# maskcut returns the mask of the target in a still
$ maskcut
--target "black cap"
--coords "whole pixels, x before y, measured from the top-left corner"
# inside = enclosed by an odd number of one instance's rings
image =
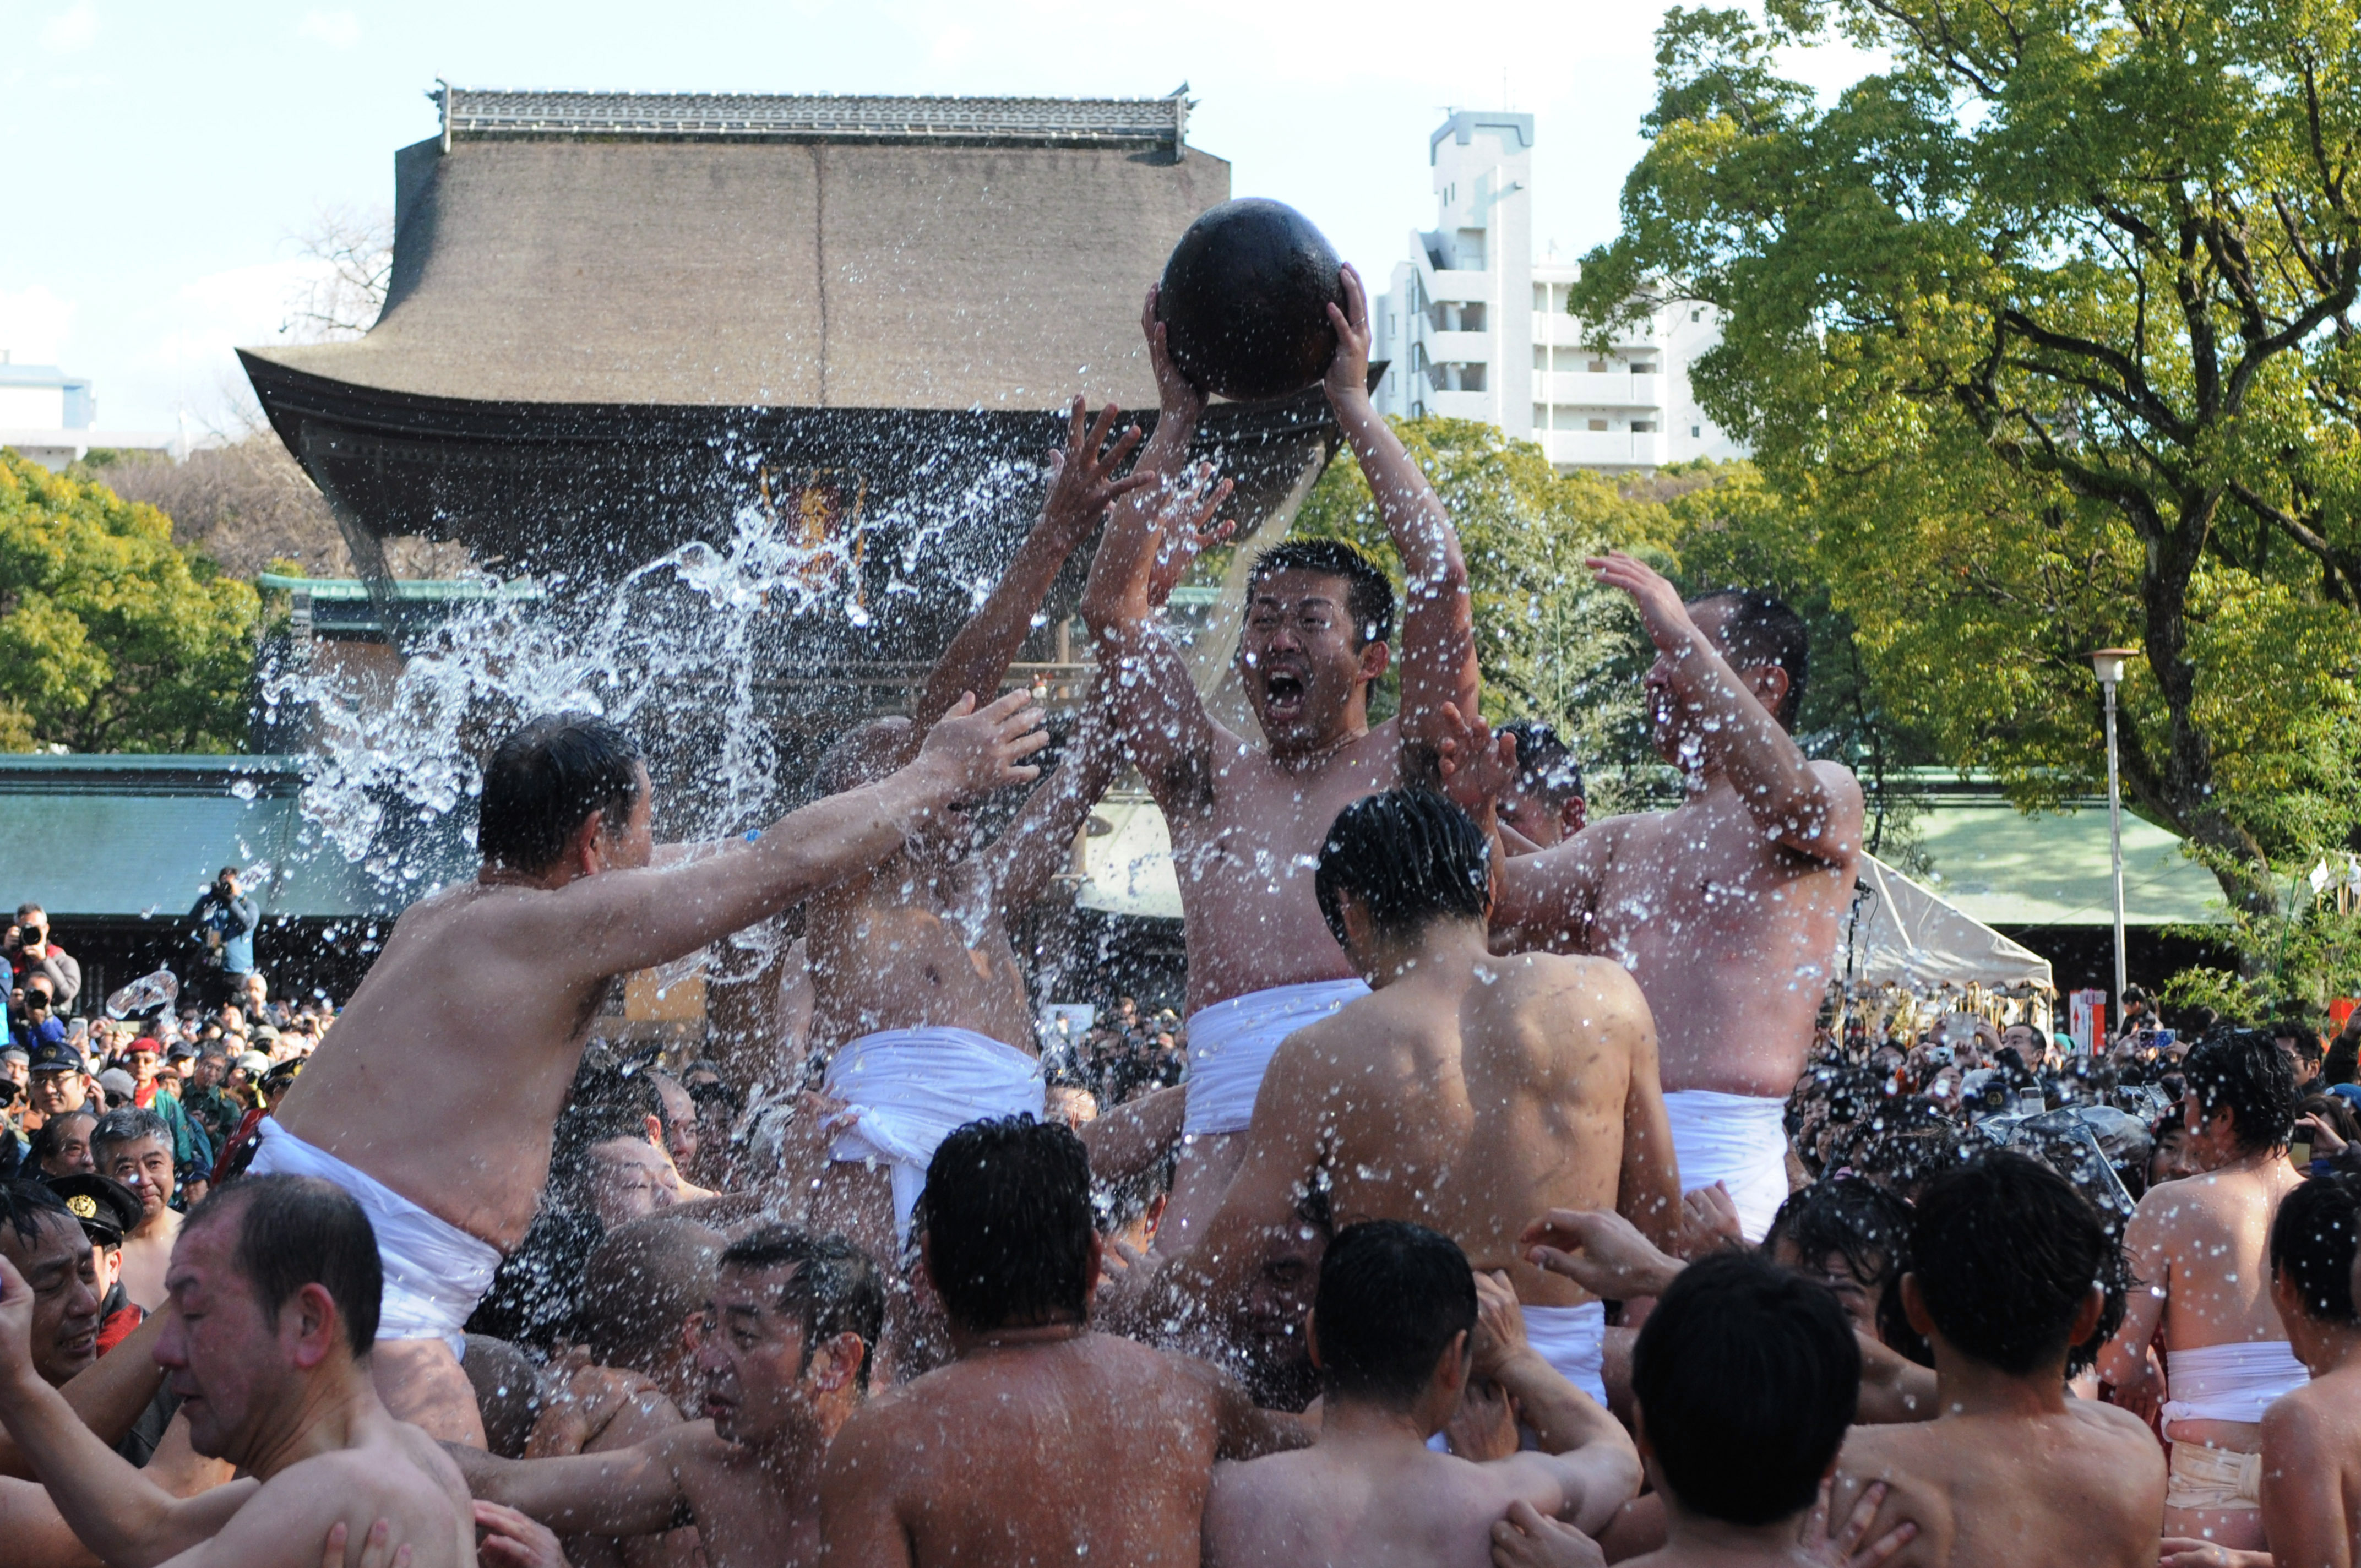
[[[109,1178],[93,1173],[80,1173],[45,1179],[46,1183],[80,1222],[93,1246],[119,1247],[126,1234],[139,1223],[143,1211],[140,1198],[130,1188]]]
[[[34,1046],[29,1058],[29,1071],[37,1073],[47,1070],[87,1071],[87,1063],[79,1050],[64,1041],[44,1041]]]

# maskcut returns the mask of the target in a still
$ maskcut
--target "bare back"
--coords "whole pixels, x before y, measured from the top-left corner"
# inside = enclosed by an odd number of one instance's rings
[[[1189,1568],[1199,1561],[1200,1527],[1215,1459],[1231,1451],[1252,1413],[1242,1391],[1206,1365],[1104,1334],[1082,1333],[1059,1342],[983,1349],[874,1399],[853,1416],[832,1444],[822,1490],[823,1556],[842,1564],[1088,1563],[1093,1568]]]
[[[1381,1464],[1343,1462],[1323,1446],[1218,1467],[1204,1529],[1207,1568],[1488,1568],[1492,1562],[1490,1528],[1519,1499],[1554,1513],[1559,1499],[1555,1484],[1514,1464],[1481,1464],[1421,1448]]]
[[[1255,1114],[1246,1167],[1215,1221],[1209,1243],[1291,1212],[1293,1191],[1317,1170],[1325,1176],[1334,1225],[1382,1218],[1420,1222],[1455,1238],[1477,1269],[1507,1271],[1523,1304],[1576,1306],[1590,1298],[1570,1280],[1531,1266],[1517,1240],[1525,1224],[1554,1207],[1671,1212],[1678,1201],[1670,1137],[1655,1074],[1653,1025],[1631,978],[1606,960],[1533,954],[1451,958],[1431,953],[1409,974],[1290,1037],[1275,1057]]]
[[[1919,1530],[1894,1561],[1895,1568],[2153,1568],[2157,1556],[2166,1481],[2164,1458],[2151,1433],[2137,1418],[2108,1405],[2070,1399],[2059,1414],[1947,1416],[1931,1422],[1853,1427],[1840,1453],[1831,1518],[1842,1518],[1865,1486],[1881,1479],[1890,1486],[1870,1540],[1908,1519]]]
[[[1547,908],[1517,922],[1526,942],[1614,959],[1636,979],[1657,1019],[1664,1088],[1767,1097],[1784,1097],[1804,1068],[1854,883],[1851,859],[1830,862],[1794,851],[1768,839],[1727,781],[1719,781],[1699,797],[1671,812],[1631,815],[1600,822],[1555,849],[1510,861],[1503,871],[1504,904],[1529,891]],[[1859,793],[1849,772],[1824,762],[1810,765],[1825,778]]]
[[[812,1045],[829,1051],[873,1032],[931,1026],[968,1029],[1024,1050],[1035,1050],[1034,1026],[1023,972],[996,911],[961,912],[946,908],[936,877],[900,855],[874,870],[851,877],[809,900],[807,932],[810,979],[814,994]]]
[[[1315,762],[1283,765],[1216,723],[1204,756],[1165,777],[1149,776],[1150,788],[1167,820],[1181,895],[1189,964],[1188,1007],[1193,1013],[1239,995],[1279,986],[1354,978],[1354,970],[1319,912],[1312,883],[1319,850],[1337,814],[1354,801],[1399,783],[1400,738],[1390,719],[1350,739]]]
[[[405,911],[359,990],[274,1114],[290,1132],[364,1171],[451,1224],[507,1252],[522,1242],[547,1174],[553,1127],[610,979],[576,978],[541,956],[521,950],[511,933],[525,904],[559,895],[524,887],[468,883],[443,890]]]

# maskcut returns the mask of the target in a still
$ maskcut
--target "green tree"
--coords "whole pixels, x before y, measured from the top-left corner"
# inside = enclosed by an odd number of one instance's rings
[[[1630,550],[1669,568],[1675,520],[1664,504],[1625,498],[1612,482],[1596,473],[1557,474],[1536,444],[1509,441],[1495,425],[1431,416],[1393,425],[1451,513],[1468,565],[1488,718],[1537,718],[1554,725],[1593,774],[1594,811],[1625,809],[1638,803],[1637,769],[1651,763],[1638,682],[1651,657],[1636,620],[1620,597],[1595,589],[1582,559],[1609,547]],[[1347,459],[1332,463],[1307,499],[1293,526],[1297,534],[1346,539],[1389,566],[1400,591],[1400,574],[1359,466]]]
[[[258,599],[250,584],[221,576],[208,557],[172,545],[170,520],[151,507],[124,502],[102,486],[52,474],[10,452],[0,451],[0,748],[21,751],[59,743],[75,751],[227,751],[242,742]]]
[[[2088,789],[2102,767],[2098,693],[2081,655],[2119,642],[2145,652],[2125,692],[2124,780],[2138,809],[2192,841],[2242,912],[2271,919],[2286,885],[2275,868],[2344,839],[2361,817],[2361,358],[2350,321],[2361,279],[2361,20],[2355,0],[2078,4],[2066,0],[1773,0],[1765,23],[1734,11],[1673,10],[1659,35],[1659,103],[1644,126],[1652,144],[1625,186],[1621,236],[1588,257],[1569,309],[1603,327],[1664,296],[1710,302],[1723,313],[1724,341],[1696,367],[1699,398],[1720,422],[1752,441],[1762,470],[1807,527],[1795,543],[1857,630],[1868,672],[1904,722],[1924,729],[1949,762],[1993,768],[2026,806]],[[1825,106],[1772,69],[1774,48],[1822,38],[1832,27],[1892,60]]]

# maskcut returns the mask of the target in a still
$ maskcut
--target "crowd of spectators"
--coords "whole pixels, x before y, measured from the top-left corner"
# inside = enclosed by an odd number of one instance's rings
[[[58,943],[39,904],[22,904],[0,947],[0,996],[5,996],[5,1046],[0,1046],[0,1176],[87,1185],[77,1210],[88,1228],[118,1211],[134,1217],[121,1239],[137,1266],[142,1240],[164,1234],[163,1249],[155,1256],[158,1298],[169,1220],[203,1199],[219,1164],[294,1078],[335,1019],[333,1004],[318,997],[293,1003],[276,997],[254,959],[253,935],[260,921],[231,867],[190,912],[188,959],[104,998],[83,995],[82,965]]]

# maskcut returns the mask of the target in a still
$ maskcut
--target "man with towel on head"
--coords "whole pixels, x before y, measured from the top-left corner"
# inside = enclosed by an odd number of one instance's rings
[[[1862,792],[1850,772],[1836,762],[1807,761],[1791,736],[1807,678],[1807,641],[1801,618],[1769,594],[1728,590],[1685,603],[1670,582],[1640,562],[1618,553],[1591,562],[1600,582],[1630,593],[1659,655],[1645,678],[1657,751],[1685,773],[1686,799],[1675,811],[1609,817],[1557,846],[1502,861],[1492,925],[1504,947],[1590,953],[1617,959],[1639,983],[1658,1026],[1665,1104],[1684,1190],[1724,1184],[1749,1241],[1760,1241],[1786,1194],[1784,1102],[1806,1064],[1844,914],[1851,901],[1863,815]],[[1489,733],[1477,722],[1474,745],[1489,746]]]
[[[1235,1170],[1263,1073],[1280,1040],[1368,992],[1321,916],[1311,885],[1317,849],[1341,807],[1432,769],[1444,705],[1472,712],[1479,691],[1471,606],[1459,543],[1440,499],[1372,404],[1367,389],[1370,333],[1366,295],[1356,272],[1343,269],[1347,307],[1329,306],[1339,343],[1324,380],[1331,407],[1360,465],[1406,575],[1400,713],[1372,726],[1367,692],[1389,665],[1394,595],[1383,572],[1346,543],[1324,540],[1287,541],[1255,561],[1235,667],[1263,738],[1257,746],[1209,716],[1180,648],[1163,634],[1151,587],[1159,555],[1168,553],[1152,492],[1142,491],[1115,507],[1082,603],[1121,740],[1168,823],[1184,909],[1190,1014],[1184,1146],[1163,1231],[1183,1239],[1209,1216]],[[1151,293],[1143,319],[1162,399],[1159,423],[1137,466],[1178,484],[1203,398],[1170,363]]]
[[[875,785],[807,805],[754,838],[695,848],[653,844],[651,782],[634,744],[615,726],[583,713],[538,718],[502,740],[485,766],[478,813],[479,874],[412,905],[302,1075],[264,1120],[249,1172],[320,1176],[358,1198],[374,1228],[385,1279],[370,1367],[390,1410],[442,1439],[481,1446],[485,1438],[473,1388],[459,1365],[464,1325],[503,1256],[524,1238],[548,1173],[553,1131],[594,1021],[620,975],[682,958],[895,852],[959,803],[1036,774],[1020,761],[1047,743],[1026,693],[982,707],[963,697],[909,764]]]
[[[2101,1354],[2097,1365],[2121,1405],[2153,1409],[2161,1397],[2162,1434],[2171,1446],[2163,1535],[2206,1541],[2231,1551],[2259,1551],[2266,1546],[2260,1496],[2264,1414],[2274,1401],[2309,1380],[2274,1303],[2268,1245],[2279,1204],[2302,1179],[2286,1157],[2298,1102],[2292,1067],[2267,1030],[2227,1030],[2202,1040],[2182,1061],[2190,1152],[2202,1173],[2150,1188],[2125,1229],[2123,1249],[2144,1288],[2130,1292],[2121,1327]],[[2148,1350],[2161,1321],[2166,1357],[2161,1388]]]
[[[1272,1056],[1236,1179],[1190,1244],[1159,1270],[1136,1317],[1160,1323],[1200,1305],[1217,1332],[1234,1320],[1272,1241],[1292,1228],[1307,1194],[1323,1193],[1337,1233],[1364,1221],[1413,1221],[1448,1235],[1479,1271],[1505,1271],[1533,1350],[1601,1405],[1604,1306],[1569,1280],[1539,1269],[1519,1240],[1532,1216],[1556,1207],[1615,1208],[1664,1246],[1679,1228],[1680,1202],[1655,1067],[1655,1031],[1639,989],[1619,966],[1602,959],[1530,953],[1498,959],[1487,949],[1491,874],[1488,837],[1461,808],[1433,792],[1397,788],[1354,802],[1338,816],[1320,851],[1314,893],[1333,931],[1375,991],[1294,1035]]]
[[[1099,715],[1086,709],[1061,767],[1033,792],[1009,827],[983,849],[964,813],[945,814],[886,860],[810,899],[806,925],[814,1047],[829,1055],[825,1093],[849,1105],[850,1124],[834,1138],[809,1217],[823,1228],[843,1231],[878,1259],[901,1255],[928,1165],[942,1137],[965,1122],[1044,1112],[1044,1091],[1028,991],[1007,928],[1069,862],[1074,835],[1112,779],[1119,756]],[[1114,477],[1140,438],[1135,427],[1108,441],[1117,411],[1111,406],[1092,422],[1079,397],[1072,407],[1066,449],[1049,454],[1050,483],[1040,517],[999,582],[935,666],[909,718],[878,718],[844,736],[820,762],[819,787],[831,792],[862,784],[905,763],[961,690],[996,690],[1060,568],[1085,544],[1115,499],[1155,484],[1153,474]],[[906,1291],[894,1289],[886,1339],[897,1355],[909,1348],[900,1323]]]

